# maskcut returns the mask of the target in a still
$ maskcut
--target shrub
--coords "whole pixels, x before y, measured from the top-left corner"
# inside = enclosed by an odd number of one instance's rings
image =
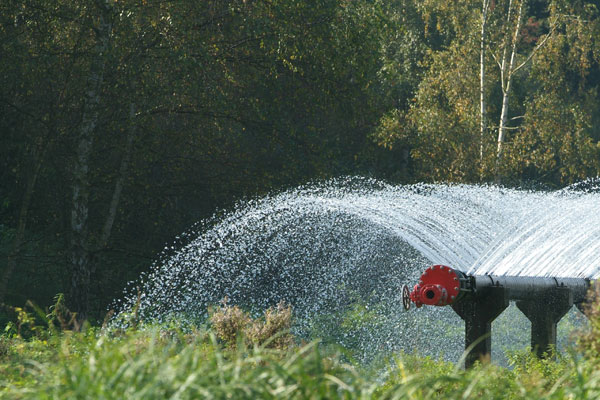
[[[209,310],[211,323],[218,337],[229,346],[233,348],[237,345],[238,339],[245,340],[247,344],[251,344],[273,348],[282,349],[289,348],[294,342],[293,336],[289,332],[292,320],[292,311],[290,306],[280,302],[275,308],[271,307],[265,311],[264,317],[255,319],[252,319],[249,314],[241,309],[237,306],[231,306],[227,304],[227,299],[225,299],[220,307]]]
[[[217,309],[213,309],[209,310],[211,323],[218,337],[226,343],[234,345],[239,335],[247,330],[252,320],[247,312],[243,311],[237,306],[228,306],[225,299],[221,308]]]

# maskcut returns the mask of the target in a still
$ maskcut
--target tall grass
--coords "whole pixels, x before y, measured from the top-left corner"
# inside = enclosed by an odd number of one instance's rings
[[[353,367],[336,362],[334,357],[323,357],[315,342],[288,350],[277,350],[264,347],[245,347],[242,340],[235,350],[224,349],[212,332],[185,335],[179,332],[167,334],[155,327],[112,338],[105,335],[85,340],[84,348],[71,346],[72,337],[65,337],[44,360],[26,361],[34,346],[31,342],[24,345],[29,349],[19,351],[20,341],[14,340],[15,349],[9,352],[20,352],[19,356],[12,353],[10,362],[14,367],[20,359],[23,369],[0,383],[1,393],[6,398],[61,399],[184,399],[211,398],[217,399],[358,398],[370,398],[377,387],[363,380]]]
[[[436,398],[459,399],[562,399],[567,398],[600,399],[600,377],[595,360],[581,359],[569,356],[557,361],[539,361],[526,352],[513,357],[513,369],[508,369],[492,365],[481,365],[466,372],[452,364],[412,355],[396,355],[383,370],[343,363],[336,354],[322,354],[316,342],[281,350],[268,348],[269,344],[247,347],[241,339],[235,348],[224,347],[211,330],[186,333],[155,326],[128,331],[118,336],[99,334],[93,329],[78,333],[63,333],[48,340],[9,338],[3,337],[0,361],[0,398],[15,399],[329,399],[427,399]]]
[[[275,333],[270,339],[248,340],[242,335],[230,336],[224,341],[218,326],[185,331],[169,326],[143,325],[123,331],[103,331],[98,328],[90,328],[79,331],[54,330],[26,339],[14,334],[0,335],[0,398],[13,399],[433,399],[600,399],[600,362],[595,351],[582,351],[584,356],[566,355],[556,360],[538,360],[526,351],[510,354],[511,369],[483,363],[466,372],[454,364],[414,355],[395,354],[382,365],[350,365],[335,353],[324,354],[317,341],[301,345],[289,343],[283,347],[277,338],[287,334],[286,330]],[[599,338],[600,326],[592,324],[592,330],[583,342],[584,346]],[[236,311],[227,316],[238,315],[246,321],[245,328],[259,323]],[[274,308],[260,323],[271,321],[276,317]],[[235,321],[229,321],[226,325],[228,330]]]

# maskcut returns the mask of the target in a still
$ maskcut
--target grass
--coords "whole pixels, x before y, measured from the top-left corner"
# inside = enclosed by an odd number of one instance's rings
[[[278,398],[350,398],[354,394],[369,396],[373,390],[362,384],[352,367],[341,364],[321,355],[315,343],[284,351],[260,347],[245,348],[242,341],[235,350],[222,348],[213,332],[197,332],[190,334],[163,331],[155,326],[136,331],[129,331],[117,337],[100,335],[96,338],[91,334],[72,334],[57,338],[53,344],[11,338],[10,350],[3,357],[0,369],[3,377],[0,387],[3,398],[60,399],[92,398],[97,399],[162,399],[231,398],[235,399]],[[43,352],[38,352],[39,347],[47,349]]]
[[[0,398],[15,399],[259,399],[429,399],[433,398],[462,399],[529,399],[536,398],[559,399],[569,398],[596,399],[600,397],[600,374],[594,361],[566,357],[557,361],[539,360],[524,352],[513,357],[513,368],[509,369],[487,364],[465,372],[453,364],[410,355],[395,355],[382,373],[381,369],[343,363],[336,354],[322,354],[317,342],[283,349],[272,349],[267,345],[247,347],[241,339],[235,349],[223,345],[212,330],[200,330],[188,333],[156,326],[148,326],[114,335],[106,334],[91,328],[84,332],[62,332],[45,340],[2,337],[0,364]]]
[[[285,330],[277,332],[269,339],[249,340],[240,335],[224,337],[222,329],[230,329],[235,320],[223,324],[223,319],[238,315],[244,320],[243,327],[254,326],[249,332],[264,331],[255,326],[273,326],[277,310],[273,309],[261,319],[252,320],[244,313],[225,308],[213,320],[217,322],[212,327],[183,330],[171,325],[141,325],[125,330],[104,330],[94,327],[85,327],[79,331],[73,331],[64,326],[60,329],[38,329],[28,338],[9,330],[0,336],[0,398],[15,399],[325,399],[600,399],[600,363],[596,351],[600,335],[593,329],[583,339],[583,356],[567,355],[556,360],[538,360],[527,351],[509,354],[511,369],[483,363],[465,372],[454,364],[414,355],[398,354],[377,365],[347,364],[340,355],[330,351],[324,354],[317,341],[300,345],[290,342]],[[279,307],[285,318],[281,326],[288,326],[287,308]]]

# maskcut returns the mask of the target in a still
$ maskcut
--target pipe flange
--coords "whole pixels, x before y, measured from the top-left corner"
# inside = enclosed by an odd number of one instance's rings
[[[410,294],[410,298],[418,308],[424,304],[438,306],[443,306],[451,304],[458,298],[460,291],[460,277],[457,271],[447,266],[441,265],[435,265],[426,269],[420,278],[419,282]]]

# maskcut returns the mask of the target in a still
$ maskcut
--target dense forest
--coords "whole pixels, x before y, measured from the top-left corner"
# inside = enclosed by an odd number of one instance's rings
[[[577,0],[264,0],[2,0],[0,8],[0,304],[21,305],[29,298],[41,305],[51,304],[54,294],[62,292],[81,317],[101,318],[110,300],[150,265],[163,246],[198,220],[225,209],[239,201],[308,182],[343,175],[364,175],[400,184],[421,181],[482,183],[559,187],[600,174],[600,2]]]

